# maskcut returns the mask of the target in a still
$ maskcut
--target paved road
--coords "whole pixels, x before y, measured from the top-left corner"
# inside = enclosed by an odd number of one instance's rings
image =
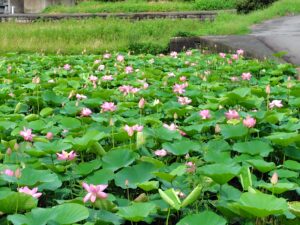
[[[253,33],[250,35],[254,36],[261,41],[267,46],[271,49],[276,52],[284,51],[289,53],[284,57],[287,61],[300,66],[300,16],[287,16],[289,17],[284,17],[277,19],[271,20],[255,26],[253,28]]]

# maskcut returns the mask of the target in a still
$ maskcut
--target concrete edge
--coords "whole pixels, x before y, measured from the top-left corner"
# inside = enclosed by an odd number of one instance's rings
[[[276,51],[265,44],[255,37],[251,37],[265,46],[262,46],[270,53],[267,55],[262,55],[255,51],[255,47],[251,50],[243,48],[243,46],[233,46],[221,40],[215,40],[214,37],[221,37],[225,38],[228,36],[205,36],[201,37],[175,37],[170,40],[169,47],[170,51],[174,51],[178,52],[183,51],[189,49],[196,49],[207,50],[214,53],[219,53],[221,52],[234,54],[238,49],[245,49],[245,58],[252,58],[256,59],[263,60],[269,59],[277,61],[281,63],[290,63],[287,57],[280,59],[273,56],[276,52]],[[250,37],[249,35],[243,37]]]

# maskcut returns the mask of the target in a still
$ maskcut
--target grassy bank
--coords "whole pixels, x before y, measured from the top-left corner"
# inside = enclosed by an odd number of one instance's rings
[[[106,51],[118,51],[137,50],[141,52],[146,52],[157,53],[166,50],[171,37],[183,35],[209,35],[244,34],[250,31],[249,27],[254,24],[276,17],[296,13],[300,13],[300,0],[281,0],[267,9],[255,12],[248,15],[220,14],[214,22],[201,22],[193,20],[149,20],[134,22],[123,20],[112,19],[106,20],[98,19],[82,20],[78,21],[74,20],[49,22],[38,22],[30,24],[0,23],[0,52],[7,52],[15,51],[24,52],[37,52],[42,51],[48,53],[54,53],[58,51],[65,53],[80,53],[85,49],[89,52],[98,53]]]
[[[78,5],[70,7],[62,6],[54,6],[48,7],[45,11],[45,13],[104,13],[109,12],[113,13],[118,12],[156,12],[183,11],[206,10],[227,9],[231,9],[235,8],[236,0],[214,0],[206,1],[208,0],[185,1],[155,1],[151,2],[143,0],[126,0],[128,1],[116,2],[103,2],[91,1],[79,3]]]

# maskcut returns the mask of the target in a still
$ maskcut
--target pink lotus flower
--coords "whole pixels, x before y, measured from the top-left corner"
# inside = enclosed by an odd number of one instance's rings
[[[95,202],[97,198],[102,199],[106,199],[108,196],[108,194],[104,192],[103,192],[107,187],[109,185],[101,185],[103,184],[98,185],[94,185],[92,184],[88,185],[88,184],[83,182],[82,187],[89,193],[84,197],[83,201],[86,202],[90,200],[93,204]]]
[[[63,68],[63,69],[67,71],[71,69],[71,66],[69,64],[65,64]]]
[[[184,76],[182,76],[179,78],[181,82],[184,82],[188,79]]]
[[[272,185],[276,185],[278,182],[278,174],[275,172],[274,172],[270,180]]]
[[[142,132],[144,127],[141,125],[135,125],[132,127],[134,131],[141,132]]]
[[[33,139],[34,136],[36,136],[32,134],[32,129],[26,129],[25,126],[21,132],[20,130],[20,134],[24,139],[26,141],[30,141],[30,143]]]
[[[141,90],[139,88],[135,88],[129,85],[124,85],[119,87],[119,91],[123,93],[125,95],[127,95],[131,93],[134,94],[138,92],[139,91]]]
[[[5,169],[3,173],[4,174],[11,177],[14,176],[14,171],[9,169]]]
[[[90,81],[93,82],[94,82],[98,81],[98,77],[97,77],[93,75],[92,74],[89,78]]]
[[[92,74],[89,78],[89,79],[92,83],[94,88],[98,87],[97,86],[98,77],[97,77],[93,75]]]
[[[133,136],[134,132],[134,131],[133,127],[131,127],[127,125],[126,126],[125,124],[124,129],[127,133],[129,137],[130,135],[130,137]]]
[[[270,102],[269,106],[271,109],[275,108],[279,108],[283,107],[282,100],[272,100],[274,101]]]
[[[165,124],[163,124],[163,127],[171,131],[174,131],[178,129],[178,126],[173,123],[169,124],[171,125]]]
[[[76,94],[77,101],[78,100],[87,99],[87,96],[80,94]]]
[[[102,60],[98,59],[94,61],[94,64],[98,64],[102,62],[100,61]]]
[[[104,102],[101,106],[103,112],[111,111],[110,112],[116,111],[116,107],[117,108],[115,104],[112,102]]]
[[[175,84],[173,87],[173,92],[176,93],[181,94],[185,93],[186,84]]]
[[[149,84],[145,82],[144,84],[143,82],[143,89],[147,89],[149,86]]]
[[[170,54],[171,57],[176,58],[177,58],[178,53],[176,51],[172,51]]]
[[[211,118],[210,111],[208,110],[201,110],[199,113],[199,115],[203,118],[201,119],[205,119],[203,120],[207,119]]]
[[[238,60],[239,59],[239,55],[237,54],[233,54],[232,57],[233,60]]]
[[[178,97],[178,103],[180,103],[182,105],[187,105],[191,103],[193,101],[187,97]]]
[[[156,150],[154,153],[156,156],[163,157],[167,155],[168,154],[166,150],[162,149],[160,150]]]
[[[249,73],[242,73],[241,77],[242,77],[243,80],[250,80],[252,76],[251,73],[247,72]]]
[[[228,120],[235,119],[239,119],[240,117],[237,111],[235,110],[229,110],[229,111],[225,113],[225,115]]]
[[[103,58],[108,59],[111,57],[111,54],[107,53],[103,55]]]
[[[113,80],[113,76],[111,75],[106,75],[102,77],[102,80],[105,81],[109,81]]]
[[[51,132],[47,132],[46,137],[48,140],[52,140],[53,138],[53,133]]]
[[[33,190],[29,189],[26,185],[25,187],[18,188],[18,192],[23,193],[29,195],[30,195],[35,198],[37,199],[43,194],[39,192],[38,193],[38,189],[37,187],[32,189]]]
[[[123,62],[124,60],[124,56],[122,55],[118,55],[117,58],[118,63],[119,62]]]
[[[141,109],[143,109],[145,105],[146,102],[144,98],[141,98],[138,104],[138,107]]]
[[[221,58],[225,58],[226,56],[226,54],[224,53],[219,53],[219,55]]]
[[[125,73],[128,74],[133,73],[133,67],[131,66],[127,66],[125,69]]]
[[[239,81],[239,78],[235,76],[234,76],[229,79],[233,82],[235,82]]]
[[[244,50],[240,49],[239,49],[235,52],[239,55],[243,55],[244,54]]]
[[[253,118],[249,116],[247,116],[246,119],[243,120],[243,125],[249,128],[251,128],[255,126],[256,122],[257,121]]]
[[[62,153],[56,153],[58,161],[59,160],[63,160],[70,161],[74,159],[75,159],[76,155],[77,156],[75,152],[73,151],[72,151],[69,153],[63,150]]]
[[[131,127],[127,125],[125,125],[124,128],[124,130],[129,134],[127,135],[131,137],[132,135],[133,137],[134,131],[141,132],[142,132],[143,128],[143,126],[137,125],[135,125]]]
[[[83,108],[81,111],[81,116],[86,117],[90,116],[92,113],[92,111],[88,108]]]

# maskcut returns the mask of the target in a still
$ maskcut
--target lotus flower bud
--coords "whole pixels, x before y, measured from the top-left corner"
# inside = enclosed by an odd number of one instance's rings
[[[216,124],[215,129],[215,133],[217,134],[221,132],[221,129],[219,124]]]
[[[272,175],[271,180],[272,185],[276,185],[278,182],[278,175],[276,172]]]
[[[271,92],[270,86],[269,83],[266,87],[265,91],[267,92],[265,93],[269,95]]]
[[[145,105],[145,99],[143,98],[141,98],[138,104],[138,107],[141,109],[143,109]]]
[[[178,117],[177,113],[174,113],[173,117],[176,121],[178,118]]]
[[[7,155],[11,155],[12,151],[11,148],[8,148],[6,152]]]

